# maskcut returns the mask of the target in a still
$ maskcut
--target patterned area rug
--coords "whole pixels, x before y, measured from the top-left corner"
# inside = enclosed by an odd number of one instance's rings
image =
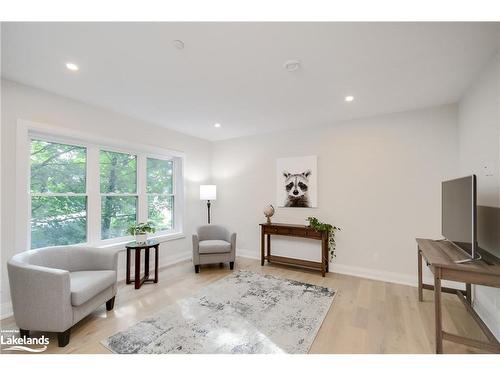
[[[107,348],[116,353],[197,353],[201,354],[224,353],[307,353],[330,307],[336,293],[333,289],[275,277],[242,270],[224,278],[202,289],[196,297],[185,298],[170,306],[156,315],[142,321],[129,328],[110,337],[102,342]]]

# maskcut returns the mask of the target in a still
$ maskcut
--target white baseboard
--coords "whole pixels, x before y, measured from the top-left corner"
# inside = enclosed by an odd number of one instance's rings
[[[160,256],[159,269],[181,262],[192,258],[192,252],[182,252],[178,253],[164,257]],[[119,282],[124,281],[126,277],[126,273],[125,260],[122,261],[120,260],[121,267],[118,267],[118,277],[117,281]],[[152,256],[150,259],[151,267],[154,260]],[[160,252],[161,254],[161,249]]]
[[[255,259],[260,260],[260,255],[254,252],[243,249],[237,249],[236,254],[236,256],[252,259]]]
[[[389,271],[372,269],[347,265],[332,263],[330,266],[330,272],[363,278],[374,280],[387,282],[411,286],[413,287],[417,286],[417,280],[415,276],[411,275],[398,273]]]
[[[415,276],[385,271],[377,270],[359,267],[355,267],[347,265],[343,265],[335,263],[331,263],[330,268],[330,272],[342,274],[364,278],[412,286],[417,286],[417,280]],[[253,259],[260,259],[260,255],[254,251],[250,251],[245,249],[237,249],[237,256]]]
[[[500,340],[500,313],[489,296],[485,295],[481,290],[482,289],[475,288],[474,309],[482,319],[498,340]]]
[[[374,280],[393,283],[415,287],[417,287],[417,281],[416,268],[415,271],[415,275],[398,273],[390,271],[373,269],[348,265],[344,265],[336,263],[330,263],[330,272]],[[260,255],[254,251],[250,251],[245,249],[237,249],[237,255],[246,258],[260,260]],[[462,289],[464,288],[463,284],[447,281],[443,281],[443,286],[454,287],[452,288]],[[423,283],[434,284],[433,280],[425,278]]]
[[[159,269],[187,260],[192,258],[192,252],[182,252],[164,257],[160,257]],[[9,302],[2,303],[0,313],[0,319],[11,317],[13,314],[13,310],[11,301],[7,301]],[[125,267],[119,267],[118,272],[118,282],[121,282],[125,280]]]

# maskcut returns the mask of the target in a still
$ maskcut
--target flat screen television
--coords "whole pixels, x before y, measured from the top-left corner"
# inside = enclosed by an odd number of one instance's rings
[[[464,260],[476,259],[480,258],[477,248],[477,195],[476,176],[472,175],[465,177],[459,178],[442,182],[442,234],[445,238],[468,254],[469,258]]]

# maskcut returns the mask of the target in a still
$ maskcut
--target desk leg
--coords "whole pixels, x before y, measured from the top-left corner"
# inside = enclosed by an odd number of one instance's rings
[[[421,252],[419,248],[417,248],[418,266],[418,299],[421,303],[423,300],[423,290],[422,271],[422,256]]]
[[[270,262],[269,259],[269,258],[271,254],[271,235],[269,234],[267,234],[267,251],[266,249],[268,263]]]
[[[469,304],[472,305],[472,293],[471,284],[466,284],[466,299]]]
[[[440,270],[436,268],[434,278],[434,293],[435,315],[435,336],[436,354],[439,354],[443,353],[442,332],[442,322],[441,299],[441,280],[439,277]]]
[[[140,258],[141,250],[140,248],[136,248],[135,251],[135,281],[134,279],[135,285],[135,289],[139,289],[141,285],[140,274]]]
[[[265,252],[265,236],[263,228],[261,230],[261,266],[264,266]]]
[[[155,248],[155,276],[154,283],[158,283],[158,259],[159,245],[156,245]]]
[[[126,284],[130,284],[131,283],[130,276],[130,251],[131,251],[128,247],[126,250]]]

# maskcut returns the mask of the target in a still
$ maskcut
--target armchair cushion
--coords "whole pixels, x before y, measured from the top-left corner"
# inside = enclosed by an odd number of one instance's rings
[[[94,271],[80,271],[70,272],[70,281],[71,303],[74,306],[80,306],[101,292],[114,284],[117,278],[116,271],[112,270],[98,270]]]
[[[199,253],[202,254],[227,253],[231,252],[231,245],[229,242],[222,240],[206,240],[202,241],[199,241]]]

